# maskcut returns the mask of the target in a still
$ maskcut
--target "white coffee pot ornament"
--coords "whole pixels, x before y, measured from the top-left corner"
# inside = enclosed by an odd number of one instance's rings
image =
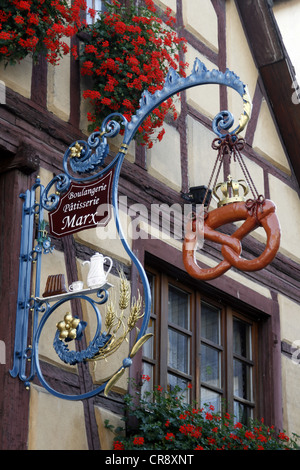
[[[97,253],[91,257],[90,261],[84,261],[83,264],[90,264],[90,267],[87,279],[87,286],[90,288],[103,285],[106,281],[108,275],[112,267],[113,263],[111,258],[104,256],[100,253]],[[106,273],[104,269],[104,264],[107,259],[109,262],[109,266]]]

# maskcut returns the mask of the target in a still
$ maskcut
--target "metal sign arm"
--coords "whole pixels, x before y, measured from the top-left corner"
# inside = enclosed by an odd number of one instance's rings
[[[149,283],[144,268],[131,249],[121,226],[118,204],[118,188],[121,169],[129,145],[141,124],[153,110],[170,97],[188,88],[208,84],[224,85],[233,88],[242,97],[244,109],[238,124],[230,134],[237,134],[243,130],[251,115],[251,102],[247,88],[235,74],[227,69],[225,73],[215,70],[209,71],[200,60],[196,59],[191,75],[185,78],[181,77],[171,68],[168,74],[163,88],[152,95],[146,91],[141,96],[140,107],[128,122],[124,116],[118,113],[110,114],[103,122],[100,130],[90,135],[87,140],[74,142],[66,151],[63,158],[63,173],[56,175],[44,189],[38,177],[32,189],[21,195],[23,202],[19,273],[18,295],[13,366],[10,372],[13,377],[19,377],[28,387],[36,374],[44,387],[51,393],[60,398],[71,400],[78,400],[88,398],[103,391],[106,395],[124,372],[132,363],[132,358],[150,336],[147,332],[151,307],[151,295]],[[67,292],[60,297],[56,296],[46,299],[40,298],[40,287],[42,263],[42,257],[52,251],[51,241],[44,229],[43,211],[55,211],[62,197],[70,188],[72,181],[83,185],[88,182],[95,181],[111,171],[113,171],[113,178],[111,198],[115,223],[120,240],[126,252],[137,269],[143,285],[143,315],[137,316],[142,322],[133,346],[126,357],[120,362],[120,366],[105,383],[89,392],[77,395],[67,395],[54,390],[46,381],[42,373],[39,356],[39,343],[44,326],[55,310],[73,297],[89,303],[93,308],[97,321],[97,329],[94,337],[85,350],[81,350],[73,354],[68,348],[68,344],[62,341],[57,331],[53,342],[53,346],[60,360],[73,364],[104,357],[106,352],[115,351],[119,344],[116,338],[102,330],[101,316],[97,306],[105,304],[109,296],[109,290],[112,286],[107,284],[91,289],[75,293]],[[221,138],[234,124],[233,115],[228,111],[221,111],[212,122],[213,131]],[[105,161],[110,149],[106,139],[116,136],[123,128],[124,138],[119,151],[108,165]],[[71,316],[76,325],[75,341],[80,341],[87,323]],[[90,294],[97,292],[99,300],[95,301]],[[31,287],[34,283],[36,291],[31,295]],[[27,372],[29,360],[31,369]],[[38,235],[34,235],[34,227]],[[31,324],[32,331],[28,331]]]

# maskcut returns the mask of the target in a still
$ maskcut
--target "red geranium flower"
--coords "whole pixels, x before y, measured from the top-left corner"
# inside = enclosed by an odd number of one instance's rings
[[[80,9],[86,9],[86,5],[85,0],[74,0],[71,6],[64,0],[8,0],[1,9],[0,14],[0,27],[1,33],[0,40],[8,41],[4,48],[1,49],[2,55],[0,59],[12,64],[17,63],[29,54],[36,60],[41,52],[51,64],[57,64],[61,56],[69,53],[70,49],[63,37],[71,37],[75,34],[84,26],[85,22],[81,18]]]
[[[184,77],[187,64],[179,60],[179,50],[184,48],[186,40],[178,37],[170,19],[167,28],[155,13],[156,9],[152,0],[145,1],[146,7],[140,3],[137,9],[133,1],[128,10],[116,0],[107,5],[107,10],[99,16],[93,25],[89,26],[88,30],[92,39],[85,47],[81,59],[81,74],[91,76],[93,83],[93,89],[101,93],[101,99],[94,103],[95,108],[93,113],[96,117],[96,121],[88,128],[92,132],[96,127],[100,127],[104,119],[117,109],[129,122],[140,106],[142,90],[147,90],[152,94],[163,88],[165,78],[171,66]],[[171,113],[177,119],[177,112],[172,98],[159,106],[140,126],[135,137],[141,143],[151,148],[154,140],[161,141],[166,131],[162,128],[166,116]],[[93,67],[87,67],[87,63],[93,63]],[[166,18],[171,18],[169,9]]]
[[[14,19],[17,24],[24,24],[25,21],[23,17],[19,15],[16,15]]]
[[[204,449],[201,445],[197,445],[197,447],[193,450],[204,450]]]
[[[114,450],[124,450],[124,445],[119,441],[115,441],[114,444]]]
[[[133,441],[133,445],[143,445],[144,443],[144,437],[135,437]]]
[[[289,441],[289,437],[284,434],[286,433],[281,432],[278,434],[278,438],[285,441]]]
[[[255,438],[254,434],[250,431],[246,431],[245,433],[245,437],[248,439],[255,439]]]

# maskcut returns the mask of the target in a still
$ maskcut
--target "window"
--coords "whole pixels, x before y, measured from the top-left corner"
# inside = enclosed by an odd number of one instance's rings
[[[241,422],[246,422],[249,417],[252,417],[253,401],[253,372],[254,364],[252,360],[252,329],[251,325],[237,318],[233,318],[233,384],[234,406],[234,413]]]
[[[156,385],[171,388],[177,385],[187,390],[186,401],[196,400],[200,404],[212,404],[218,412],[224,409],[235,415],[238,421],[246,423],[249,417],[256,417],[256,384],[255,375],[258,369],[257,360],[257,325],[250,317],[208,298],[197,290],[189,288],[176,280],[149,268],[148,274],[152,295],[152,309],[148,332],[152,332],[154,337],[143,346],[143,374],[150,376],[151,380],[145,384],[150,388]],[[192,389],[187,389],[188,383],[192,383]]]
[[[97,13],[95,17],[94,19],[88,12],[90,8],[91,9],[98,11],[96,12],[100,12],[103,11],[104,7],[102,0],[87,0],[87,17],[86,19],[88,24],[93,24],[97,18]]]
[[[201,403],[212,403],[216,410],[220,411],[221,407],[222,389],[222,360],[223,350],[221,338],[221,310],[218,308],[206,302],[201,302],[201,349],[200,354],[201,358],[200,369],[200,377],[201,389],[200,393],[201,397]]]
[[[167,361],[167,382],[170,387],[178,386],[185,389],[191,378],[191,346],[190,313],[190,294],[171,284],[168,285],[168,323],[167,328],[168,332],[167,339],[168,350]]]

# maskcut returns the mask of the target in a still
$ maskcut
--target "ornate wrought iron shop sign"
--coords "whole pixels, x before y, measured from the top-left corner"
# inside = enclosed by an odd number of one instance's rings
[[[70,400],[78,400],[91,397],[102,392],[106,394],[131,364],[134,356],[151,335],[147,333],[151,303],[150,287],[143,267],[131,249],[122,231],[118,208],[118,184],[122,163],[129,145],[140,125],[153,110],[169,97],[188,88],[206,84],[224,85],[232,88],[242,97],[244,109],[237,126],[230,132],[235,120],[229,111],[221,111],[213,121],[213,128],[220,146],[229,135],[235,142],[237,134],[247,125],[251,112],[251,103],[247,88],[235,74],[228,70],[224,73],[217,70],[208,71],[201,61],[196,59],[191,75],[183,79],[172,68],[166,77],[164,88],[152,95],[145,91],[141,96],[140,107],[129,122],[119,113],[111,114],[105,119],[100,130],[91,134],[87,141],[77,141],[67,149],[63,158],[63,172],[53,178],[47,187],[43,187],[38,177],[33,187],[20,196],[23,200],[22,227],[20,254],[18,296],[13,367],[10,372],[13,377],[19,377],[27,388],[36,375],[44,387],[55,396]],[[83,288],[81,280],[66,290],[62,274],[48,277],[45,293],[41,293],[41,272],[43,260],[52,250],[51,239],[45,230],[44,211],[49,213],[50,234],[60,237],[85,229],[106,224],[113,217],[122,244],[139,273],[143,286],[143,298],[138,297],[131,306],[126,326],[121,335],[116,334],[123,320],[108,310],[104,329],[102,325],[103,320],[99,309],[108,301],[112,286],[107,282],[106,261],[111,265],[112,261],[97,252],[91,259],[87,288]],[[81,348],[70,350],[68,345],[81,343],[88,323],[67,312],[57,325],[50,340],[59,359],[72,366],[84,362],[105,359],[117,352],[124,339],[132,330],[136,329],[135,341],[125,358],[119,357],[119,366],[104,383],[85,393],[77,395],[68,395],[55,390],[45,380],[40,363],[40,338],[47,322],[56,310],[72,299],[79,299],[90,306],[96,317],[96,328],[94,336],[85,349]],[[185,264],[191,275],[199,275],[194,259],[195,239],[189,240],[188,236],[197,232],[190,226],[184,245]],[[230,267],[238,256],[240,236],[227,243],[226,260],[222,263],[223,273]],[[108,139],[116,136],[122,127],[124,131],[123,142],[116,156],[108,164],[106,160],[109,150]],[[126,278],[121,275],[121,283],[124,307],[128,306],[127,290],[128,286]],[[261,204],[256,203],[257,218],[251,218],[251,227],[259,224]],[[208,226],[211,233],[219,224],[213,220]],[[97,209],[100,205],[108,208],[98,214]],[[248,211],[243,209],[243,218],[247,219]],[[37,236],[34,236],[34,229],[37,225]],[[266,221],[266,231],[271,231]],[[141,327],[135,328],[139,319]]]
[[[66,193],[62,196],[56,209],[49,213],[50,233],[56,237],[60,237],[80,231],[87,228],[91,228],[99,226],[105,226],[111,217],[111,193],[113,177],[113,170],[110,170],[106,175],[95,181],[83,186],[79,183],[71,182],[70,187]],[[98,210],[99,206],[102,208],[101,212]]]

